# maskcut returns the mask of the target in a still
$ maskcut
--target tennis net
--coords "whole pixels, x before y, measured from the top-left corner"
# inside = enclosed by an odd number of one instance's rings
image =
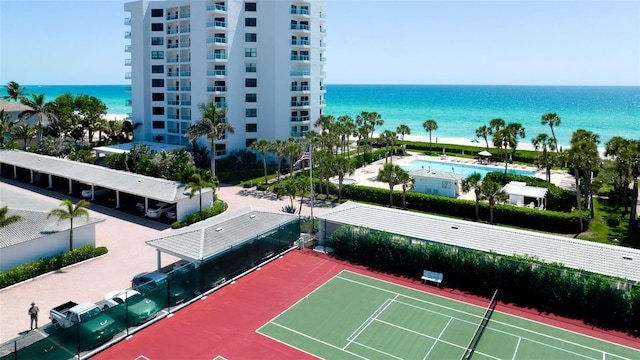
[[[479,341],[481,336],[485,329],[497,305],[497,298],[498,290],[496,289],[491,299],[491,301],[483,316],[483,317],[476,330],[473,337],[470,342],[461,360],[469,360],[474,353]]]

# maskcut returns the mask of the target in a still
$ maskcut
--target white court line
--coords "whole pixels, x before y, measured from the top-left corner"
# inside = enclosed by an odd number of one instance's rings
[[[547,334],[534,331],[511,324],[502,322],[492,319],[492,323],[498,324],[525,332],[537,336],[550,339],[554,341],[560,341],[564,343],[591,351],[608,355],[621,359],[630,360],[621,356],[578,343],[573,342]],[[502,313],[498,311],[498,313],[504,314],[510,317],[521,319],[559,330],[569,333],[575,334],[606,343],[637,351],[637,349],[624,345],[565,329],[555,326],[509,314]],[[401,294],[404,297],[441,308],[446,309],[462,314],[469,315],[475,317],[483,317],[481,316],[456,309],[407,295]],[[393,291],[339,276],[339,273],[336,278],[389,293],[398,294]],[[403,285],[395,284],[391,282],[360,274],[346,271],[357,276],[368,278],[411,290],[419,293],[420,291]],[[438,295],[422,292],[430,296],[434,296],[475,307],[480,307],[473,304],[468,304],[458,300],[448,298]],[[525,337],[523,339],[568,352],[573,354],[573,352]],[[516,336],[508,332],[499,330],[491,327],[487,328],[512,336]],[[459,320],[467,322],[466,320],[458,319]],[[577,355],[584,357],[584,355]]]
[[[284,329],[317,342],[335,349],[343,351],[349,354],[357,357],[362,359],[369,360],[365,357],[357,354],[347,350],[341,348],[335,345],[326,342],[295,330],[279,324],[274,322],[271,322],[271,324],[278,326]],[[316,356],[318,355],[313,355]]]
[[[346,270],[342,270],[342,271],[332,277],[317,287],[312,291],[287,308],[281,312],[273,318],[256,330],[257,333],[261,334],[263,334],[259,332],[262,328],[272,322],[277,318],[288,311],[295,306],[313,294],[332,280],[338,277],[341,273],[345,271]]]
[[[404,359],[386,352],[380,350],[361,343],[354,341],[353,340],[353,344],[363,347],[387,356],[392,357],[399,360],[404,360]]]
[[[369,317],[367,320],[371,319],[372,320],[367,323],[367,325],[362,328],[353,338],[353,339],[349,340],[347,344],[343,347],[343,350],[347,348],[365,329],[372,323],[376,320],[379,315],[385,311],[394,301],[399,295],[400,294],[395,294],[397,295],[386,304],[373,318]]]
[[[516,357],[520,343],[522,339],[521,337],[518,337],[518,341],[516,345],[512,359],[513,360],[517,359],[516,358]]]
[[[371,315],[347,337],[347,340],[352,340],[352,336],[353,338],[355,334],[356,333],[371,320],[372,317],[378,313],[381,309],[382,308],[386,306],[391,299],[386,299]]]
[[[433,297],[440,298],[453,302],[458,303],[477,308],[484,308],[481,306],[465,302],[460,300],[448,298],[448,297],[420,290],[404,285],[394,283],[390,281],[379,279],[373,276],[365,275],[350,271],[344,270],[337,275],[339,275],[345,272],[358,276],[371,279],[409,290],[415,292],[426,294]],[[630,346],[599,338],[591,335],[585,334],[553,325],[548,324],[538,321],[525,318],[515,315],[507,314],[508,316],[520,319],[523,319],[533,323],[539,324],[565,332],[575,334],[601,342],[610,344],[635,351],[639,350]],[[560,339],[565,342],[576,346],[580,346],[599,352],[603,352],[602,350],[594,349],[575,343]],[[525,331],[539,335],[545,336],[557,340],[557,338],[544,334],[538,333],[525,329]],[[444,306],[424,300],[416,299],[439,307],[448,308]],[[610,355],[620,359],[626,359],[615,354],[604,352],[608,355]],[[352,280],[338,276],[335,276],[341,279],[352,281],[358,283],[357,281]],[[467,314],[468,313],[455,309],[452,310]],[[380,288],[379,290],[391,292],[387,290]],[[403,295],[404,297],[412,298],[411,296]],[[369,284],[360,283],[363,285],[370,286]],[[499,311],[495,311],[499,313],[506,314]],[[475,316],[474,314],[468,314]]]
[[[450,324],[453,319],[454,318],[450,318],[449,320],[438,336],[438,337],[433,343],[431,347],[427,353],[423,358],[423,360],[426,360],[429,355],[442,336]]]

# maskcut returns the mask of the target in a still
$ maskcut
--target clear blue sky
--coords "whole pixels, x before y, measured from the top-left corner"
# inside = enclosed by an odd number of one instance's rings
[[[572,1],[526,1],[514,0],[492,1],[458,1],[326,0],[327,84],[506,84],[539,85],[627,85],[640,86],[640,1]],[[24,84],[125,84],[124,47],[129,42],[122,37],[127,28],[122,21],[128,14],[123,11],[123,0],[84,0],[66,1],[44,0],[0,0],[0,83],[4,84],[11,80]]]

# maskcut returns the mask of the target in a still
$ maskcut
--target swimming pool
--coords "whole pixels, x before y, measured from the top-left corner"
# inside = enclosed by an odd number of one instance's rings
[[[415,160],[407,164],[400,166],[406,171],[411,171],[423,168],[429,170],[451,172],[461,174],[466,177],[474,173],[475,172],[480,174],[484,178],[488,172],[496,172],[494,171],[504,172],[504,167],[492,167],[466,164],[420,160]],[[507,173],[528,176],[535,176],[535,171],[528,170],[508,169]]]
[[[355,179],[351,178],[344,178],[343,181],[343,185],[352,184],[357,184],[357,182]],[[336,184],[339,184],[339,180],[336,176],[335,178],[332,178],[331,181],[332,182]]]

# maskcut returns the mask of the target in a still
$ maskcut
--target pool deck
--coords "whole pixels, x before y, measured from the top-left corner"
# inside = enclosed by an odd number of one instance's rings
[[[393,163],[401,166],[417,160],[448,163],[455,165],[464,164],[489,168],[494,171],[504,171],[504,162],[489,162],[488,165],[482,164],[475,159],[465,158],[448,155],[434,157],[421,154],[408,152],[407,156],[393,156]],[[370,186],[388,189],[388,184],[382,182],[377,180],[377,176],[379,169],[383,167],[385,163],[385,159],[383,158],[372,163],[357,169],[354,174],[346,177],[355,179],[358,185]],[[574,178],[565,171],[560,171],[552,170],[551,175],[551,182],[563,188],[573,190],[575,187]],[[508,164],[508,169],[514,169],[526,171],[535,171],[538,178],[545,179],[545,172],[529,166]],[[473,191],[466,193],[461,193],[458,199],[476,199]],[[393,190],[401,190],[401,186],[397,185]]]

